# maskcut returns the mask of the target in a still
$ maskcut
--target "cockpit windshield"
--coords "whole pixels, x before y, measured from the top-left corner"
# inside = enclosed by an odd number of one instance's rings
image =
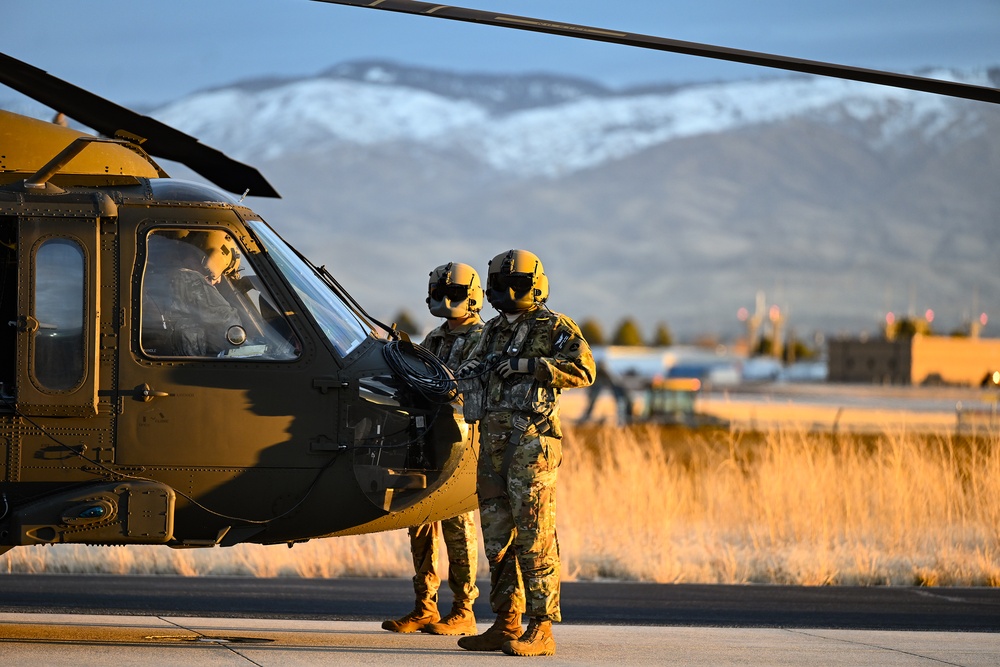
[[[369,329],[329,286],[319,277],[314,269],[307,264],[279,237],[264,223],[251,220],[248,224],[279,269],[318,324],[339,355],[345,356],[357,347],[370,333]]]

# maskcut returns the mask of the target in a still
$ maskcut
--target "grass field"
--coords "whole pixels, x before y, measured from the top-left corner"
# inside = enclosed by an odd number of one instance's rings
[[[559,482],[558,518],[564,580],[619,579],[662,582],[769,583],[815,585],[953,585],[1000,586],[1000,434],[974,438],[945,435],[912,435],[903,430],[861,435],[835,435],[790,429],[761,432],[732,430],[698,431],[652,427],[587,426],[568,430]],[[0,572],[76,572],[327,577],[412,575],[405,530],[382,534],[317,540],[293,547],[244,545],[223,549],[172,550],[166,547],[90,547],[74,545],[17,548],[0,557]]]
[[[573,529],[564,541],[572,574],[578,578],[613,577],[665,582],[774,583],[814,585],[843,584],[1000,585],[1000,452],[996,438],[956,440],[947,436],[909,436],[904,432],[840,437],[787,430],[760,434],[720,431],[699,434],[646,428],[621,432],[599,429],[574,435],[578,456],[569,461],[561,511],[566,525],[582,526],[593,515],[593,531]]]

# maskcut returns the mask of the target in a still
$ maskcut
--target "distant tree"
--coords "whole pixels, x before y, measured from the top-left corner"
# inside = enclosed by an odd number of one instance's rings
[[[590,346],[601,345],[606,345],[606,340],[603,331],[599,323],[595,320],[591,319],[586,319],[581,325],[581,331],[585,339]]]
[[[672,335],[667,325],[661,322],[657,324],[651,344],[654,347],[670,347],[673,343]]]
[[[790,363],[803,360],[811,360],[817,358],[817,352],[803,341],[797,338],[795,338],[786,344],[782,354],[782,359],[786,362]]]
[[[613,341],[613,345],[632,346],[643,346],[643,339],[639,330],[638,326],[632,318],[624,318],[620,324],[614,336]]]
[[[416,322],[408,310],[404,309],[397,314],[393,320],[397,329],[404,332],[412,337],[416,335],[420,332],[421,328]]]
[[[932,335],[930,324],[924,319],[918,319],[906,317],[896,321],[894,335],[892,338],[898,337],[903,338],[912,338],[915,334]]]
[[[752,351],[754,356],[767,356],[773,354],[773,339],[767,335],[761,335],[755,349]]]

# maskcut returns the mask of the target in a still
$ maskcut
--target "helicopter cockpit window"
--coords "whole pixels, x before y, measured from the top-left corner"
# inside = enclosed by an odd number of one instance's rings
[[[146,260],[142,276],[140,342],[141,351],[150,357],[193,357],[244,360],[290,360],[298,357],[301,349],[299,340],[269,291],[257,274],[247,253],[226,230],[154,229],[146,236]]]
[[[344,357],[366,339],[370,331],[332,289],[317,275],[315,270],[306,263],[264,223],[255,221],[247,222],[310,313],[316,321],[338,354]]]
[[[74,241],[56,238],[44,242],[35,254],[34,317],[38,322],[33,334],[33,372],[36,380],[46,389],[57,391],[71,390],[82,382],[86,373],[84,335],[85,293],[85,259],[82,247]]]

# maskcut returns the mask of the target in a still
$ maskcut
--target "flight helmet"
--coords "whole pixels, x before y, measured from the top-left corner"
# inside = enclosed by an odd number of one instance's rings
[[[234,240],[227,232],[219,230],[205,232],[199,240],[201,249],[206,253],[202,261],[203,271],[211,284],[217,284],[223,275],[230,275],[234,278],[238,277],[240,261],[240,254]]]
[[[451,262],[433,269],[429,274],[428,295],[426,300],[430,313],[436,316],[449,319],[462,318],[480,311],[484,301],[483,291],[478,273],[468,264]]]
[[[528,250],[512,249],[494,257],[489,263],[487,289],[487,299],[494,308],[501,312],[516,312],[529,309],[546,301],[549,295],[548,280],[539,258]]]

